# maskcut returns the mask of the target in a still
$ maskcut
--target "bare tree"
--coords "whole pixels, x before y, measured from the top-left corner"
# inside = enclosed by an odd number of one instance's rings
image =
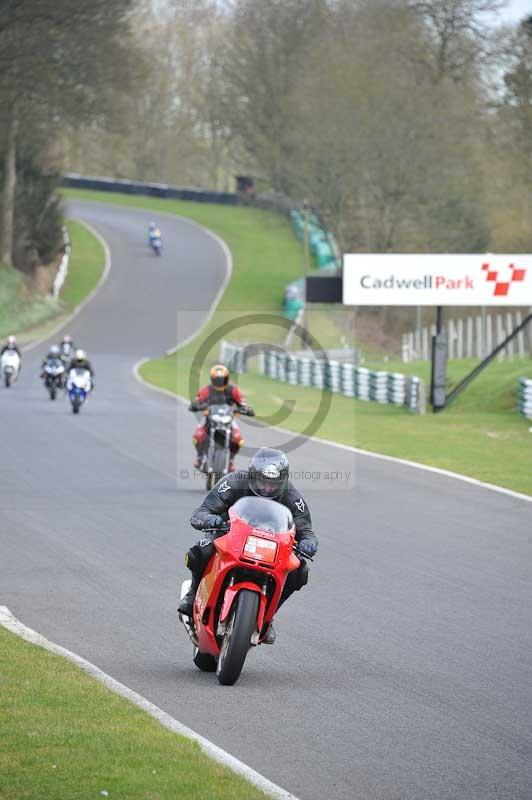
[[[478,62],[479,57],[486,52],[486,45],[489,40],[489,26],[493,19],[507,3],[507,0],[407,0],[408,7],[425,19],[434,41],[434,53],[431,64],[435,80],[439,81],[445,76],[460,80],[469,67]]]
[[[327,13],[326,0],[235,0],[224,70],[228,86],[227,113],[234,135],[238,137],[250,158],[254,160],[276,189],[286,189],[284,173],[291,157],[290,130],[292,119],[291,93],[302,68],[304,54],[314,46]]]

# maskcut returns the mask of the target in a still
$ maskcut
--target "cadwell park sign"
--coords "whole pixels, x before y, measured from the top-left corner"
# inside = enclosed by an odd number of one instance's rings
[[[409,254],[345,254],[344,259],[343,282],[343,304],[356,306],[532,306],[532,255],[441,254],[431,255]]]

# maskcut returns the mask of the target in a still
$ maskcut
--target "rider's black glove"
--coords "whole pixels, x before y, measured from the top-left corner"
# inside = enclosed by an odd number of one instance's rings
[[[239,406],[238,411],[244,415],[251,416],[255,416],[255,413],[252,407],[248,406]]]
[[[206,517],[202,525],[202,529],[211,529],[220,528],[225,525],[225,520],[219,515],[210,514]]]
[[[301,553],[302,555],[307,556],[311,558],[316,554],[317,550],[317,546],[312,540],[308,539],[301,539],[297,544],[297,548]]]

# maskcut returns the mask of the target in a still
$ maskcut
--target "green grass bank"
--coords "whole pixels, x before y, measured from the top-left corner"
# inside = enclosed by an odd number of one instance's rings
[[[105,263],[105,255],[101,243],[80,223],[70,220],[66,223],[72,246],[68,275],[58,300],[54,300],[51,296],[44,297],[36,295],[30,291],[27,281],[19,270],[0,265],[0,339],[14,332],[22,342],[43,337],[71,313],[96,286],[102,275]]]
[[[250,784],[203,754],[197,744],[165,729],[147,714],[113,693],[65,659],[26,642],[0,626],[0,707],[2,711],[2,734],[0,738],[0,795],[3,800],[84,800],[107,797],[111,800],[175,800],[178,796],[190,800],[264,800],[265,795]]]

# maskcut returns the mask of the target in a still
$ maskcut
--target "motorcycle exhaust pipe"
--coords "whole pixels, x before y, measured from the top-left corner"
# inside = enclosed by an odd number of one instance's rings
[[[184,626],[187,633],[191,641],[195,647],[198,647],[198,640],[194,628],[191,624],[189,618],[179,614],[179,618]]]

